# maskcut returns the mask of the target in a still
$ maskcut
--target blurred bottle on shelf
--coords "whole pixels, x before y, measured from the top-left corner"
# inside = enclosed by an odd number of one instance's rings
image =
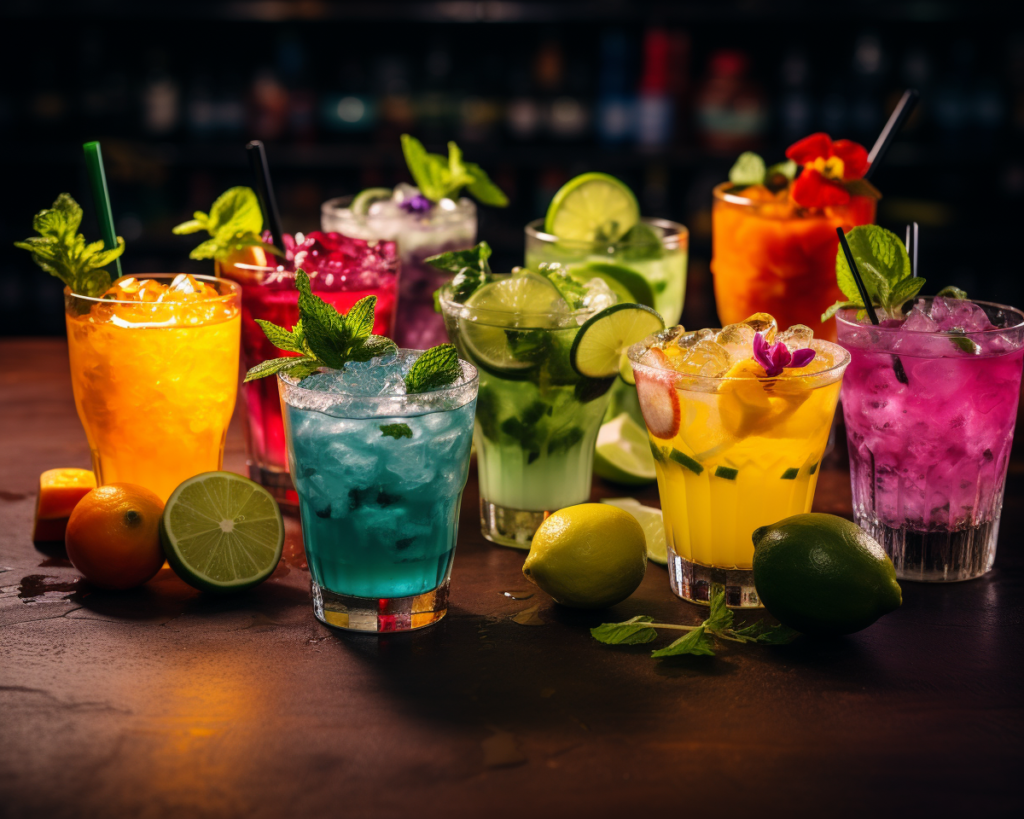
[[[872,33],[864,33],[856,39],[853,52],[851,94],[849,113],[849,126],[845,136],[870,146],[884,124],[884,114],[881,108],[884,79],[888,63],[888,59],[878,36]]]
[[[492,141],[502,120],[502,110],[499,100],[492,96],[498,85],[502,71],[501,56],[492,53],[478,60],[473,72],[464,76],[465,91],[458,104],[458,118],[455,130],[457,140],[469,144],[476,144]],[[444,136],[449,139],[452,132],[448,131]]]
[[[588,99],[589,90],[588,83],[589,73],[588,66],[578,58],[569,57],[565,61],[564,78],[556,89],[548,107],[548,120],[551,137],[558,141],[581,141],[589,135],[591,124],[591,109]]]
[[[452,91],[451,85],[453,64],[452,51],[446,42],[433,42],[427,52],[423,64],[423,72],[425,87],[417,94],[415,104],[418,130],[423,139],[430,143],[442,142],[451,137],[456,119],[456,112],[458,101]]]
[[[513,64],[508,71],[508,98],[505,110],[505,123],[507,132],[512,140],[519,142],[527,142],[537,139],[544,128],[543,111],[536,96],[533,92],[529,67],[525,64]]]
[[[768,123],[766,96],[760,85],[749,76],[750,60],[746,53],[731,48],[714,52],[710,58],[706,76],[696,93],[694,114],[697,134],[702,143],[711,150],[725,154],[733,154],[760,145]]]
[[[780,72],[781,91],[778,102],[777,122],[781,144],[789,145],[814,131],[813,100],[809,90],[810,67],[806,54],[795,50],[787,53],[783,59]]]
[[[662,149],[672,140],[675,110],[672,92],[670,85],[670,40],[668,32],[663,29],[650,29],[645,33],[643,45],[643,66],[637,99],[636,132],[637,143],[645,149]]]
[[[366,72],[362,62],[351,57],[344,65],[339,76],[339,90],[331,89],[322,89],[319,105],[319,117],[321,126],[327,131],[340,133],[350,138],[355,135],[370,133],[375,128],[377,117],[377,97],[370,93],[367,84]]]
[[[155,137],[167,137],[173,134],[179,124],[181,97],[179,84],[176,78],[167,71],[163,52],[158,50],[151,53],[151,66],[142,88],[141,97],[142,129],[146,136]]]
[[[249,95],[248,128],[253,138],[268,141],[279,141],[287,131],[289,112],[289,93],[274,70],[267,66],[258,70],[253,78]]]
[[[596,130],[599,141],[606,146],[620,145],[635,138],[636,98],[632,89],[636,86],[631,80],[629,43],[624,32],[617,30],[606,30],[602,36],[601,41],[598,93],[596,103]]]
[[[317,96],[310,83],[306,49],[303,42],[294,31],[287,31],[279,37],[276,48],[275,69],[288,93],[287,134],[296,143],[308,144],[315,142],[317,125]]]
[[[399,54],[383,54],[377,60],[374,67],[374,90],[378,98],[377,139],[387,144],[394,144],[402,133],[412,132],[416,125],[416,114],[411,93],[410,71],[406,56]]]
[[[216,136],[218,131],[217,110],[209,76],[204,73],[200,73],[193,76],[187,86],[184,104],[186,130],[190,138],[203,141],[208,140]]]

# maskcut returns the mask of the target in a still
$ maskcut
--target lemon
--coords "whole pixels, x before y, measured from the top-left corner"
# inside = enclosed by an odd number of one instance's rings
[[[803,633],[814,635],[842,635],[862,630],[901,605],[902,596],[892,563],[880,545],[853,522],[833,515],[811,513],[791,516],[772,525],[758,528],[753,533],[754,550],[753,567],[755,586],[766,609],[782,623]]]
[[[538,529],[533,538],[530,551],[523,566],[523,574],[561,605],[577,608],[606,608],[626,599],[642,582],[646,570],[647,552],[645,533],[635,517],[622,509],[600,503],[589,503],[565,508],[549,516]]]
[[[649,560],[663,566],[667,565],[667,544],[662,510],[652,507],[645,506],[633,498],[605,498],[600,502],[621,508],[635,517],[643,528],[647,543],[647,555]]]
[[[612,420],[602,425],[599,431],[595,450],[593,470],[596,475],[612,482],[627,485],[642,485],[654,482],[657,476],[646,429],[641,427],[626,413],[622,413]]]

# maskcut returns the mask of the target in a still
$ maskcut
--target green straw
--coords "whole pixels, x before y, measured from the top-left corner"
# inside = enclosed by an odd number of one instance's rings
[[[83,149],[92,192],[101,234],[106,249],[111,250],[118,246],[114,225],[111,205],[100,145],[97,140],[83,144]],[[122,276],[120,257],[113,261],[116,268],[116,279]]]

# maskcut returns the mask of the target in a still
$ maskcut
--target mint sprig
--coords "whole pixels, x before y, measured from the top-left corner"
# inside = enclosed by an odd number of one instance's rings
[[[121,237],[117,237],[118,247],[105,251],[103,240],[86,244],[84,235],[78,232],[83,216],[83,210],[69,194],[61,192],[51,208],[40,211],[33,219],[33,228],[39,235],[13,244],[17,247],[29,251],[34,262],[46,272],[62,281],[72,293],[93,298],[101,296],[111,285],[111,277],[105,268],[124,253],[125,243]]]
[[[487,242],[482,241],[470,249],[447,252],[426,258],[424,262],[439,270],[453,274],[453,278],[449,284],[452,302],[464,303],[474,291],[489,281],[492,275],[489,261],[492,251]],[[435,294],[435,302],[440,294],[442,287]]]
[[[178,236],[205,231],[211,236],[192,250],[189,255],[192,259],[223,258],[234,251],[251,246],[260,247],[266,252],[281,255],[277,248],[262,241],[263,218],[257,197],[251,188],[239,186],[230,189],[217,198],[208,214],[201,211],[194,212],[193,219],[175,226],[171,231]]]
[[[885,313],[888,318],[901,319],[903,305],[916,297],[926,283],[924,278],[913,276],[909,256],[902,240],[895,234],[876,225],[862,225],[854,228],[845,234],[856,265],[873,306]],[[836,302],[821,315],[824,323],[842,309],[865,309],[857,284],[841,247],[837,250],[836,265],[837,284],[848,300]],[[946,287],[938,295],[957,298],[966,298],[967,294],[958,288]]]
[[[457,200],[463,188],[481,203],[497,207],[506,207],[509,199],[490,179],[480,166],[462,159],[462,152],[454,141],[448,142],[448,158],[428,152],[420,141],[408,134],[403,134],[401,138],[402,150],[410,172],[423,196],[436,203],[445,198]]]
[[[424,393],[439,389],[453,383],[461,376],[462,372],[456,349],[453,344],[442,344],[431,348],[421,354],[405,377],[406,394]]]
[[[679,630],[688,632],[667,646],[652,652],[652,658],[660,658],[685,655],[714,656],[714,638],[732,642],[774,645],[790,643],[799,633],[782,625],[772,626],[756,621],[742,627],[734,626],[734,613],[725,605],[725,590],[720,584],[712,587],[709,617],[697,626],[658,623],[650,616],[637,616],[621,623],[603,624],[591,630],[592,636],[601,643],[612,645],[631,645],[649,643],[657,638],[657,629]]]
[[[541,263],[538,267],[538,273],[548,279],[573,311],[583,307],[587,292],[586,288],[565,270],[560,263]]]

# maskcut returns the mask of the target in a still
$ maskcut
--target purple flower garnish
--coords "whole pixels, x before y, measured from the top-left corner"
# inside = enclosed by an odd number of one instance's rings
[[[808,348],[800,349],[792,353],[782,341],[770,345],[761,333],[756,333],[753,343],[753,356],[756,362],[761,365],[769,377],[780,376],[785,368],[800,368],[808,365],[815,358],[815,350]]]
[[[401,202],[398,206],[408,213],[424,213],[429,211],[433,207],[433,203],[421,193],[417,193]]]

